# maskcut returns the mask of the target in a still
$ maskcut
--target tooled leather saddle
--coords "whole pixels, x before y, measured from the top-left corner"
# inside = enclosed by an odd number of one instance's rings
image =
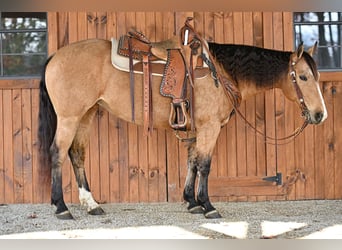
[[[143,109],[144,131],[146,135],[151,134],[153,127],[151,79],[152,74],[158,74],[163,76],[160,88],[160,94],[166,97],[170,97],[172,100],[170,104],[169,125],[175,130],[195,130],[193,105],[194,101],[193,88],[193,83],[195,78],[205,77],[213,68],[204,67],[201,58],[193,55],[203,54],[201,43],[202,42],[197,36],[189,22],[193,18],[187,18],[185,25],[181,28],[178,42],[152,43],[141,33],[133,30],[120,37],[117,52],[118,54],[129,58],[130,86],[130,91],[132,111],[132,121],[134,122],[135,118],[134,95],[134,72],[141,72],[143,75]],[[161,58],[155,53],[155,49],[159,49],[167,51],[166,58]],[[160,63],[161,59],[167,62]],[[192,58],[197,58],[196,63]]]

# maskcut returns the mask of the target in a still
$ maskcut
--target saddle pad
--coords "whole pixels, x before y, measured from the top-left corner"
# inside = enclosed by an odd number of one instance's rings
[[[126,72],[130,72],[129,67],[129,58],[118,54],[118,48],[119,42],[117,39],[113,38],[111,40],[112,45],[111,56],[111,61],[113,66],[117,69]],[[152,75],[157,76],[163,76],[164,70],[167,61],[159,60],[151,62],[151,69]],[[203,67],[197,68],[195,70],[195,77],[196,79],[205,77],[210,73],[209,70],[208,66],[204,63]],[[138,60],[133,59],[133,68],[134,73],[143,74],[143,69],[142,64],[143,63]]]
[[[129,58],[118,54],[118,47],[119,41],[112,37],[111,42],[112,42],[111,59],[112,64],[116,69],[127,72],[130,72],[129,67]],[[152,75],[161,76],[163,75],[163,71],[159,70],[159,72],[154,72],[153,68],[153,64],[164,65],[167,63],[163,60],[159,60],[154,62],[150,64],[152,64]],[[142,67],[137,66],[142,63],[138,60],[133,59],[133,65],[138,65],[132,68],[134,68],[134,73],[136,73],[143,74]],[[158,68],[160,67],[159,65]]]

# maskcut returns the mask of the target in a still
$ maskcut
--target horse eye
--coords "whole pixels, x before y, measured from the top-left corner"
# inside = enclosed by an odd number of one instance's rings
[[[299,78],[303,81],[307,81],[308,80],[306,76],[304,75],[300,75]]]

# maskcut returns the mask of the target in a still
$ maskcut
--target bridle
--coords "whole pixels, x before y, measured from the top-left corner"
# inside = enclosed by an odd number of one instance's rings
[[[291,62],[291,69],[290,74],[293,85],[294,88],[299,102],[300,103],[300,107],[302,112],[302,116],[306,118],[306,120],[308,120],[310,119],[308,115],[309,115],[307,106],[305,103],[302,91],[301,90],[299,87],[296,76],[297,75],[294,67],[296,64],[296,62]]]
[[[296,76],[297,75],[295,69],[296,62],[291,62],[291,69],[290,74],[293,85],[298,99],[300,104],[302,115],[305,119],[301,127],[299,127],[291,134],[287,136],[280,138],[268,136],[263,132],[259,131],[255,126],[248,121],[238,108],[241,100],[237,97],[236,93],[233,92],[229,85],[234,84],[231,81],[224,77],[222,75],[217,69],[219,68],[210,51],[207,44],[202,37],[195,30],[188,22],[194,18],[188,17],[185,23],[186,23],[187,28],[191,29],[193,37],[188,40],[192,40],[194,37],[199,40],[203,47],[207,52],[209,58],[206,58],[202,50],[202,57],[214,75],[213,79],[217,82],[217,80],[222,84],[224,92],[231,103],[236,114],[238,114],[244,121],[247,124],[258,134],[264,138],[266,143],[274,145],[282,145],[290,143],[293,140],[304,130],[309,123],[309,116],[308,109],[305,103],[302,91],[299,87]]]

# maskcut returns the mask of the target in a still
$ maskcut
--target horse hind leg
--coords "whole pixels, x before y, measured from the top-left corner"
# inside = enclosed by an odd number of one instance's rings
[[[52,144],[50,148],[51,163],[52,167],[51,171],[52,179],[51,188],[52,186],[51,195],[51,203],[57,207],[56,214],[57,218],[62,219],[73,219],[73,217],[69,211],[64,201],[63,195],[62,178],[62,166],[64,162],[69,148],[72,142],[76,129],[79,123],[73,119],[65,119],[59,118],[57,124],[56,133]]]
[[[91,193],[88,182],[86,176],[84,165],[85,157],[85,148],[87,147],[89,140],[89,132],[90,126],[97,109],[94,107],[88,111],[81,121],[71,146],[68,152],[73,168],[78,186],[79,192],[79,198],[81,205],[86,206],[89,214],[94,215],[100,215],[104,214],[104,211],[94,199]]]

